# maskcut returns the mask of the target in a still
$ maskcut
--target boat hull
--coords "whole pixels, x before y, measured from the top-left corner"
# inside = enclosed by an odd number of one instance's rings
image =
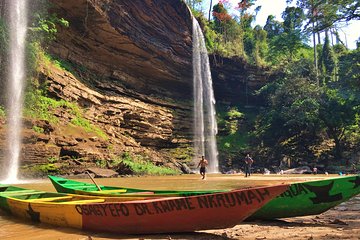
[[[7,193],[4,187],[0,193],[0,207],[14,215],[36,222],[42,222],[58,226],[71,227],[99,232],[110,232],[124,234],[141,234],[158,233],[189,232],[199,230],[226,228],[238,224],[270,200],[287,189],[287,185],[275,186],[232,191],[222,193],[185,197],[178,197],[155,199],[150,199],[139,201],[123,201],[117,197],[106,198],[41,192],[27,193]]]
[[[360,175],[353,176],[338,177],[329,179],[290,184],[289,189],[282,194],[272,200],[260,209],[249,218],[249,220],[260,219],[269,219],[293,217],[299,216],[316,215],[324,212],[360,193]]]
[[[182,196],[180,197],[199,195],[221,192],[230,191],[228,190],[168,190],[155,190],[141,189],[120,187],[110,186],[106,186],[100,185],[101,190],[94,184],[82,182],[77,181],[54,176],[48,176],[56,190],[60,193],[67,193],[85,195],[97,196],[112,197],[112,196],[121,197],[125,198],[129,200],[135,200],[151,198],[168,197],[173,197]]]

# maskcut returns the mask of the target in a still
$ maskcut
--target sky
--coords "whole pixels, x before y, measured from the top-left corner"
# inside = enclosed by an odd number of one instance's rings
[[[260,11],[257,16],[256,20],[256,24],[263,26],[265,25],[268,15],[272,15],[276,16],[276,20],[283,21],[281,17],[282,12],[286,9],[286,0],[256,0],[256,6],[262,6]],[[342,28],[343,32],[339,32],[340,36],[344,43],[347,42],[347,46],[351,49],[356,49],[356,41],[360,36],[360,21],[352,21],[349,25]],[[210,0],[203,0],[204,4],[203,5],[203,10],[207,12],[206,16],[208,15]],[[235,7],[240,0],[230,0],[233,7]],[[219,0],[213,0],[213,5],[217,4]]]

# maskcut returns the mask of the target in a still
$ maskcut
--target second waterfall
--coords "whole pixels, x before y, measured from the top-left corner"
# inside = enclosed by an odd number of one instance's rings
[[[214,173],[219,172],[218,161],[218,154],[216,140],[217,128],[215,104],[215,99],[213,89],[208,53],[206,47],[204,37],[201,29],[197,20],[193,17],[193,78],[194,100],[194,142],[195,160],[199,161],[199,157],[203,155],[209,160],[208,172]]]

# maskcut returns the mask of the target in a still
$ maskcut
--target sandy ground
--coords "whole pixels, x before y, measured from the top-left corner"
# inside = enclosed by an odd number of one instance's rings
[[[310,239],[360,239],[360,196],[357,197],[337,207],[317,216],[311,216],[290,218],[272,221],[251,222],[235,226],[235,227],[218,231],[206,231],[206,233],[212,234],[210,238],[205,237],[201,239],[253,239],[259,240],[264,239]]]

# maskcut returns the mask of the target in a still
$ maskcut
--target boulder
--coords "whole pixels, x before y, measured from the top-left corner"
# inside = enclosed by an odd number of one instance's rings
[[[312,173],[311,169],[307,166],[303,166],[301,167],[285,170],[284,169],[283,174],[297,174]]]
[[[193,174],[192,170],[184,163],[179,163],[180,165],[180,170],[185,174]]]
[[[121,162],[116,166],[112,168],[120,175],[133,175],[134,173],[134,171],[126,164],[122,162]]]
[[[117,177],[119,174],[116,172],[110,169],[106,169],[91,167],[93,168],[88,168],[87,171],[89,171],[91,173],[95,174],[95,177],[98,178],[104,178]]]

